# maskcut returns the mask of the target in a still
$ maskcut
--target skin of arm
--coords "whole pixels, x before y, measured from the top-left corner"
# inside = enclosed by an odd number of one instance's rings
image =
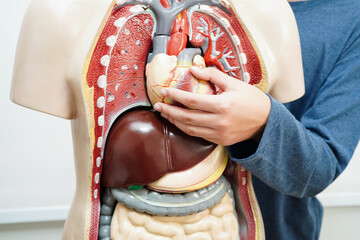
[[[228,146],[252,138],[256,140],[260,138],[269,116],[271,107],[271,101],[267,95],[255,87],[233,78],[212,67],[201,69],[192,66],[191,72],[196,78],[212,82],[223,90],[223,93],[219,95],[199,95],[171,88],[166,88],[162,89],[161,94],[165,97],[169,98],[181,103],[190,109],[187,109],[162,103],[158,103],[154,105],[154,109],[184,132],[192,136],[200,137],[217,144]]]

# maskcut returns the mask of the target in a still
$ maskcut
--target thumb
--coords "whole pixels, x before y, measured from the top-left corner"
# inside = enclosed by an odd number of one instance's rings
[[[232,78],[226,74],[217,69],[213,67],[203,68],[203,69],[196,67],[192,66],[191,68],[190,66],[190,70],[194,77],[195,77],[201,80],[209,81],[216,85],[224,91],[228,91],[233,90],[234,86],[234,81],[238,82],[239,81]]]

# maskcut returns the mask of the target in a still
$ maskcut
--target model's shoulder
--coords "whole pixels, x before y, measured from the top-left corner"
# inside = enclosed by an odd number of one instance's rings
[[[50,0],[32,0],[27,10],[23,23],[23,28],[28,28],[31,30],[42,29],[41,25],[42,26],[52,26],[55,31],[54,26],[61,27],[64,23],[64,19],[67,13],[71,7],[74,3],[80,0],[64,0],[60,1]],[[47,28],[46,30],[51,32],[51,28]]]
[[[52,46],[56,47],[59,45],[65,44],[77,37],[82,32],[78,29],[85,29],[90,23],[94,28],[98,28],[98,22],[101,22],[106,13],[106,12],[113,0],[60,0],[62,1],[54,0],[32,0],[24,17],[22,28],[22,32],[26,33],[27,36],[39,34],[38,35],[46,38],[48,37],[52,37]]]
[[[262,12],[268,12],[271,10],[276,12],[280,12],[285,10],[283,9],[289,9],[290,7],[289,3],[285,0],[254,0],[250,1],[246,0],[228,0],[230,3],[236,7],[255,8],[256,8],[257,11]]]
[[[29,18],[40,18],[45,19],[48,21],[62,22],[66,22],[66,20],[70,15],[77,14],[85,14],[89,11],[96,11],[96,7],[100,7],[103,6],[107,7],[113,0],[105,0],[101,1],[95,0],[60,0],[62,1],[54,0],[32,0],[30,4],[27,13]]]

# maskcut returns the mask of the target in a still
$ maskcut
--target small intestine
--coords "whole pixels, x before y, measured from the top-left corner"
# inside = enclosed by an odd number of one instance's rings
[[[228,194],[226,194],[219,203],[208,209],[193,215],[172,217],[164,216],[154,216],[144,213],[137,212],[127,208],[121,204],[117,204],[113,217],[111,227],[111,239],[118,240],[177,240],[239,240],[239,229],[232,202]]]

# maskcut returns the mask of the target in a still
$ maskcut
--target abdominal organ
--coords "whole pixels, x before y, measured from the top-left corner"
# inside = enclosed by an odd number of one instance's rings
[[[226,192],[231,192],[240,229],[238,234],[242,239],[259,239],[261,228],[261,218],[252,187],[250,172],[227,160],[226,149],[199,138],[192,137],[185,134],[152,110],[152,105],[158,102],[173,104],[180,104],[161,96],[159,92],[164,87],[171,87],[199,94],[221,94],[222,90],[208,82],[194,78],[189,71],[190,66],[205,67],[214,67],[239,80],[254,85],[265,92],[267,86],[266,71],[261,57],[251,36],[235,11],[230,1],[204,0],[125,0],[114,2],[106,16],[92,47],[84,70],[83,89],[88,111],[92,154],[90,183],[91,219],[88,235],[89,239],[110,239],[114,223],[112,220],[116,205],[120,203],[130,209],[153,216],[186,216],[200,212],[217,204]],[[174,174],[186,172],[210,161],[216,167],[207,174],[203,171],[192,178],[175,182],[168,180]],[[181,202],[182,208],[166,208],[169,202]],[[204,196],[198,196],[202,189],[208,190]],[[159,193],[163,199],[152,197]],[[157,202],[154,206],[148,203]]]

